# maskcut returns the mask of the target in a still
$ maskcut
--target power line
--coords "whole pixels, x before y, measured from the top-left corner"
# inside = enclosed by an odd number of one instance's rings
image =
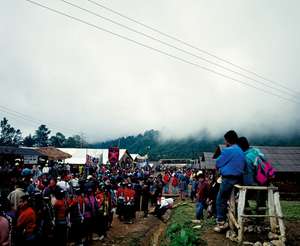
[[[292,102],[298,104],[300,104],[299,102],[289,98],[284,97],[278,94],[271,92],[248,83],[219,72],[215,70],[205,67],[193,62],[187,60],[169,53],[153,47],[140,42],[122,35],[111,31],[94,24],[73,16],[71,15],[60,11],[39,3],[31,0],[25,0],[25,1],[43,8],[55,13],[69,18],[76,21],[87,25],[120,38],[136,44],[145,48],[155,51],[159,53],[188,64],[192,65],[201,69],[204,70],[214,73],[218,75],[236,82],[258,90],[267,94],[275,96],[284,100]]]
[[[132,28],[111,19],[98,14],[98,13],[94,12],[65,0],[59,0],[69,5],[79,9],[93,15],[105,20],[114,24],[122,27],[133,32],[158,42],[167,46],[175,49],[199,59],[204,61],[215,66],[217,66],[223,69],[240,76],[253,81],[260,84],[264,85],[264,86],[269,88],[280,92],[284,94],[287,94],[295,98],[295,94],[292,90],[292,92],[286,92],[285,90],[279,89],[268,84],[243,74],[239,72],[237,72],[231,69],[202,57],[191,52],[185,50],[173,45],[163,41],[145,33]]]
[[[30,116],[19,112],[9,108],[0,105],[0,111],[10,115],[11,116],[21,119],[34,124],[44,124],[45,122],[36,119]],[[63,128],[59,126],[55,125],[52,123],[47,123],[47,125],[52,126],[52,127],[66,131],[66,132],[74,134],[74,131],[68,130],[70,129]],[[78,134],[77,132],[76,134]]]
[[[69,5],[79,9],[93,15],[110,22],[114,24],[122,27],[133,32],[158,42],[167,46],[175,49],[204,61],[215,66],[217,66],[230,72],[238,75],[255,82],[263,85],[271,89],[276,90],[284,94],[287,94],[293,97],[295,97],[295,93],[293,92],[287,92],[281,89],[268,85],[268,84],[252,78],[239,72],[237,72],[231,69],[202,57],[190,52],[173,45],[163,41],[145,33],[132,28],[108,18],[98,14],[94,12],[65,0],[59,0]]]
[[[214,54],[203,49],[201,49],[183,40],[171,35],[161,31],[155,28],[141,22],[125,15],[104,5],[99,3],[92,0],[86,0],[106,10],[124,18],[133,22],[139,25],[151,30],[171,39],[187,46],[203,53],[212,57],[216,58],[216,59],[228,64],[250,74],[254,75],[259,78],[274,84],[290,92],[291,91],[296,95],[300,95],[300,91],[294,91],[293,89],[286,86],[281,83],[275,81],[267,78],[257,73],[245,68],[230,61],[226,59],[220,57]]]

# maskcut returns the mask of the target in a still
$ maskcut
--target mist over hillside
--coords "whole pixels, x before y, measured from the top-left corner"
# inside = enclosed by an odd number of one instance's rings
[[[156,130],[149,130],[135,136],[131,136],[123,137],[108,141],[92,144],[89,146],[96,148],[108,148],[113,146],[117,146],[128,149],[130,153],[149,154],[151,160],[157,160],[167,158],[190,158],[194,159],[199,157],[203,152],[208,151],[213,152],[216,148],[217,145],[223,143],[223,135],[218,138],[211,137],[203,131],[201,134],[180,139],[167,139],[163,138],[161,132]],[[289,146],[300,146],[300,131],[293,130],[287,134],[275,133],[268,133],[264,135],[259,135],[247,136],[251,145]]]

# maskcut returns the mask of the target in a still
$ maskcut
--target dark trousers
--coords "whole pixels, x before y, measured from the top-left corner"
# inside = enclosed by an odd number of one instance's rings
[[[35,236],[36,235],[30,235],[26,236],[18,234],[17,233],[16,246],[37,246],[38,244],[38,242]]]
[[[190,196],[191,200],[193,201],[196,197],[196,191],[192,190]]]
[[[81,220],[76,220],[71,222],[71,227],[70,236],[71,240],[72,240],[77,243],[80,243],[82,241],[84,233],[83,230],[83,222],[82,224]]]
[[[144,213],[144,217],[147,217],[148,216],[149,208],[149,196],[142,196],[142,210]]]
[[[160,208],[160,205],[158,205],[155,207],[155,211],[154,212],[157,217],[160,218],[164,215],[168,208],[167,207],[167,206]]]
[[[205,207],[206,203],[205,205],[205,201],[197,201],[196,204],[196,219],[199,220],[203,219],[203,211]]]
[[[55,246],[66,246],[67,244],[67,238],[68,240],[67,233],[67,224],[65,223],[56,223],[55,226],[54,236]]]
[[[227,208],[227,202],[229,199],[234,186],[236,184],[240,182],[240,178],[227,178],[223,177],[217,197],[216,201],[216,205],[217,221],[219,222],[223,222],[226,220]]]
[[[84,235],[83,236],[87,242],[91,240],[92,239],[92,235],[93,231],[94,223],[93,224],[94,217],[90,218],[85,218],[84,220],[84,224],[83,222],[84,227],[83,231]]]
[[[108,216],[103,214],[98,214],[96,217],[96,222],[95,220],[96,228],[95,227],[96,231],[96,233],[100,236],[98,237],[105,236],[106,236],[106,234],[108,227]]]
[[[124,208],[124,219],[126,222],[130,221],[135,218],[135,209],[134,205],[125,205]]]

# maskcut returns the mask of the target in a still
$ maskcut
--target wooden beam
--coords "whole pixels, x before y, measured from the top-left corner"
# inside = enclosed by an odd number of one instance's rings
[[[239,227],[238,234],[238,240],[240,246],[243,242],[244,230],[243,219],[242,215],[244,214],[245,203],[246,195],[246,190],[245,188],[241,188],[239,192],[238,209],[238,224],[240,228]]]
[[[231,193],[230,199],[229,200],[228,213],[227,217],[228,216],[229,225],[231,229],[231,230],[235,230],[236,226],[237,225],[238,225],[235,218],[236,212],[236,205],[234,193],[234,188]]]
[[[269,213],[268,214],[270,218],[271,231],[274,233],[276,233],[277,223],[275,216],[275,210],[274,199],[274,195],[273,190],[268,190],[268,209]]]
[[[240,228],[240,227],[237,221],[236,220],[236,219],[233,214],[231,210],[229,210],[228,213],[228,218],[231,225],[232,226],[230,226],[233,231],[235,228],[238,229]],[[235,227],[234,229],[233,226]]]
[[[247,186],[235,185],[236,188],[241,189],[256,190],[278,190],[278,187],[268,186]]]
[[[275,210],[277,217],[278,215],[278,219],[280,234],[280,240],[281,240],[283,245],[285,245],[286,237],[285,230],[285,226],[282,218],[283,216],[282,210],[281,208],[279,192],[275,192],[274,195]]]
[[[268,218],[272,218],[272,217],[276,218],[279,216],[273,215],[246,215],[244,214],[240,216],[243,216],[241,217],[248,218],[264,218],[264,217]]]

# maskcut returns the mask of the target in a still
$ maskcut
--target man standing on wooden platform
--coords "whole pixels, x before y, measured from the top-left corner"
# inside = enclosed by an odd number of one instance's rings
[[[244,171],[245,165],[245,159],[244,154],[240,147],[237,144],[238,137],[235,131],[229,130],[224,136],[226,148],[223,149],[220,156],[216,160],[216,168],[220,171],[222,178],[222,182],[217,197],[216,203],[217,221],[217,225],[214,229],[215,232],[222,232],[228,227],[228,223],[226,223],[227,203],[229,199],[230,195],[235,184],[242,182],[242,176]]]

